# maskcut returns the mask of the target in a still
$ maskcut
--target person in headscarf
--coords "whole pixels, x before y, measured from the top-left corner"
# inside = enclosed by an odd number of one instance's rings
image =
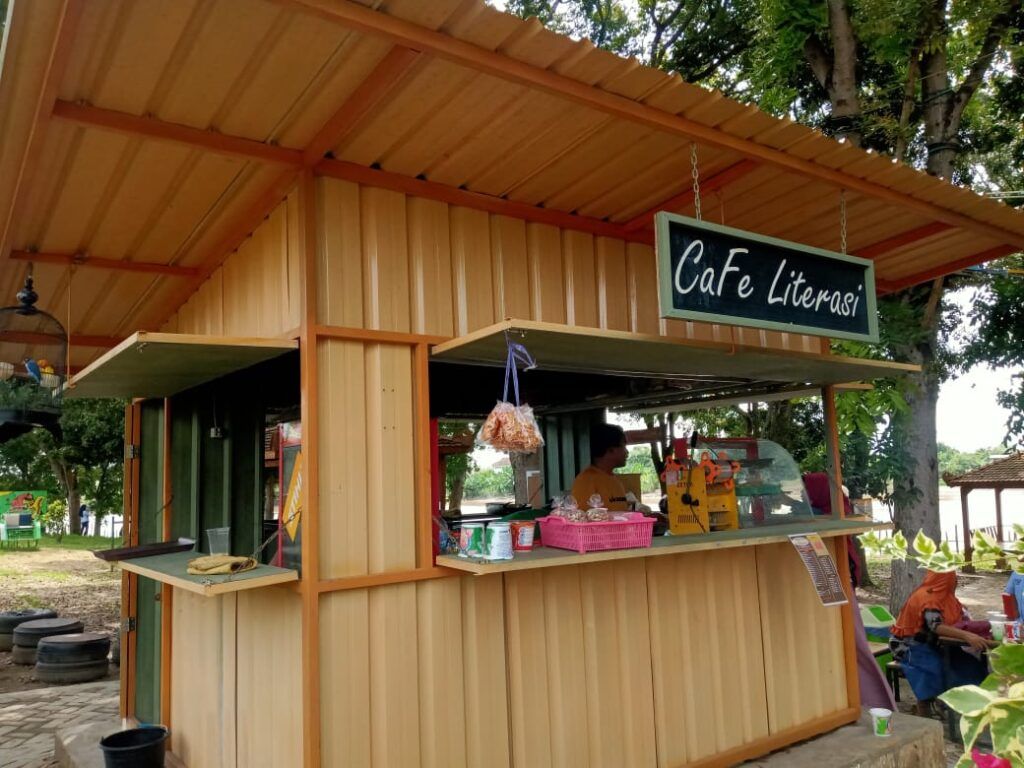
[[[942,573],[929,571],[920,586],[910,595],[891,630],[890,646],[897,661],[902,665],[904,673],[918,701],[918,714],[930,715],[932,700],[951,687],[981,683],[987,675],[987,664],[982,654],[989,648],[994,647],[988,622],[972,622],[962,604],[956,597],[957,577],[955,572]],[[963,643],[948,648],[948,665],[943,663],[943,649],[938,648],[938,638],[948,638]]]

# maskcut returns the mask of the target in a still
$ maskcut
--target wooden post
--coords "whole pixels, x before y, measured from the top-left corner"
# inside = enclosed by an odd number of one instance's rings
[[[320,767],[320,703],[319,554],[320,544],[318,518],[319,485],[318,474],[318,347],[316,330],[317,320],[316,182],[311,171],[301,173],[298,184],[299,230],[299,243],[303,306],[300,347],[302,446],[304,466],[301,555],[302,559],[302,683],[303,765],[309,768]]]
[[[996,529],[996,538],[1001,545],[1004,540],[1004,534],[1002,520],[1001,498],[1003,487],[997,487],[994,489],[995,497]],[[997,568],[1003,569],[1007,569],[1007,563],[1005,557],[998,557],[996,563]]]
[[[832,516],[841,520],[845,515],[844,495],[842,488],[842,476],[836,412],[835,408],[834,387],[828,385],[822,389],[823,412],[825,425],[825,433],[827,464],[829,479]]]
[[[843,629],[844,663],[849,707],[860,709],[860,698],[855,631],[852,607],[856,600],[851,578],[847,544],[847,537],[836,537],[836,551],[837,569],[844,588],[850,601],[841,607]],[[828,470],[833,514],[841,520],[845,515],[843,499],[841,462],[835,404],[835,391],[833,385],[822,388],[822,397]]]
[[[173,587],[166,583],[160,585],[161,617],[160,690],[160,713],[161,723],[171,729],[171,712],[172,688],[171,682],[173,654]],[[171,452],[172,448],[171,400],[166,397],[163,402],[162,489],[162,537],[164,541],[170,540],[172,533],[172,501],[173,497]],[[168,737],[168,748],[171,748],[171,737]]]
[[[974,573],[975,571],[972,561],[972,556],[971,533],[969,518],[969,507],[968,496],[970,489],[965,486],[960,486],[963,527],[964,547],[964,552],[966,564],[962,570],[967,573]]]

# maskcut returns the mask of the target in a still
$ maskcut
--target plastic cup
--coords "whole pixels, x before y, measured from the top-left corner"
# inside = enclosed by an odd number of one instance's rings
[[[229,554],[230,544],[230,527],[206,528],[207,539],[209,554],[214,555],[225,555]]]
[[[994,640],[998,642],[1002,642],[1004,635],[1004,627],[1003,623],[995,621],[997,622],[991,622],[991,632]]]
[[[873,734],[878,737],[889,737],[892,732],[892,711],[884,708],[872,708],[868,711],[872,719],[872,726]]]

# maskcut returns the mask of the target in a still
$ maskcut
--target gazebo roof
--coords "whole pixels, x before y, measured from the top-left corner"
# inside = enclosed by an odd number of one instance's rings
[[[883,157],[647,67],[493,9],[480,0],[397,0],[359,3],[346,0],[205,0],[198,2],[48,0],[10,3],[0,84],[0,294],[11,294],[33,260],[43,309],[70,313],[76,367],[88,362],[135,330],[157,330],[280,203],[302,173],[311,173],[599,235],[651,244],[654,211],[691,212],[690,145],[697,144],[706,217],[735,227],[833,250],[839,247],[840,190],[847,195],[850,253],[874,260],[880,292],[894,290],[1024,249],[1024,213]],[[76,265],[73,308],[66,307],[69,266]]]
[[[1001,488],[1024,487],[1024,452],[1019,452],[991,462],[983,466],[957,476],[945,475],[943,478],[948,486],[964,486],[980,488]]]

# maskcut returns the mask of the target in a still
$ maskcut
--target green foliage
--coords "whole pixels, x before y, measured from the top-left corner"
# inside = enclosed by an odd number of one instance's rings
[[[982,466],[990,462],[990,456],[1005,453],[1005,447],[995,447],[966,452],[960,451],[942,443],[938,443],[938,456],[940,476],[947,473],[957,476]]]
[[[59,544],[66,532],[67,504],[63,499],[51,498],[38,517],[42,525],[43,532],[52,536]]]
[[[513,481],[513,471],[511,466],[507,466],[496,469],[487,469],[479,470],[469,473],[465,482],[465,497],[471,499],[501,498],[512,496],[514,492]]]
[[[988,653],[993,673],[979,686],[963,686],[951,689],[938,696],[944,703],[961,716],[960,727],[964,745],[964,755],[956,765],[973,766],[970,754],[982,732],[988,727],[992,739],[993,754],[1010,761],[1011,765],[1024,765],[1024,644],[1004,644]]]
[[[646,64],[679,73],[688,83],[704,83],[733,95],[741,94],[745,87],[744,72],[748,67],[744,62],[754,38],[751,33],[758,10],[758,0],[593,0],[509,0],[505,10],[522,17],[536,17],[548,28],[573,37],[589,39],[597,46],[627,57],[635,57]]]
[[[885,556],[900,560],[910,560],[918,563],[919,567],[930,571],[941,572],[955,571],[965,565],[965,555],[953,551],[949,543],[944,541],[939,545],[920,530],[910,546],[901,531],[897,531],[891,538],[880,538],[873,532],[862,534],[859,538],[866,553],[875,556]]]
[[[980,364],[1010,368],[1019,372],[1024,370],[1024,256],[1018,255],[1000,261],[998,268],[1009,270],[1004,274],[987,277],[974,293],[968,318],[971,334],[963,352],[961,367],[965,369]],[[997,397],[1001,405],[1009,410],[1006,441],[1024,449],[1024,375],[1017,373],[1008,389],[1000,391]]]
[[[948,572],[957,570],[966,564],[965,555],[952,550],[949,542],[944,541],[939,544],[921,531],[917,533],[911,545],[900,530],[891,537],[881,538],[874,532],[865,533],[858,537],[866,553],[874,556],[916,562],[920,568],[936,572]],[[972,563],[976,565],[989,561],[1009,560],[1019,572],[1024,572],[1024,525],[1014,523],[1013,528],[1019,539],[1005,548],[983,531],[974,531],[972,538]]]
[[[106,513],[120,513],[122,505],[124,406],[121,401],[74,399],[64,402],[61,420],[63,438],[59,441],[43,429],[36,429],[0,446],[0,484],[8,488],[36,488],[50,491],[51,498],[68,494],[71,489],[79,490],[90,501],[98,520]]]
[[[626,474],[641,474],[641,493],[652,493],[660,490],[660,484],[658,474],[655,470],[651,455],[651,450],[649,446],[634,446],[629,449],[629,455],[625,467],[620,471]]]

